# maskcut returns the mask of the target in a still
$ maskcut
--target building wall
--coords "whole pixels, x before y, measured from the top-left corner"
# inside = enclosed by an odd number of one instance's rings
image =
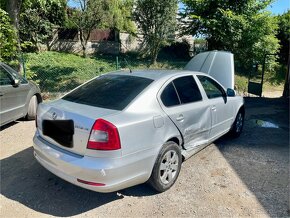
[[[100,42],[88,42],[87,45],[87,54],[99,53],[112,54],[119,54],[119,42],[109,41],[102,41]],[[52,46],[52,50],[59,51],[65,51],[75,53],[81,53],[82,51],[82,47],[80,41],[73,41],[59,40]]]
[[[108,30],[94,30],[91,35],[90,40],[87,44],[87,54],[100,53],[109,54],[113,54],[115,55],[120,53],[133,52],[138,52],[142,48],[143,36],[142,34],[139,34],[135,37],[127,33],[119,33]],[[69,29],[66,33],[62,31],[64,30],[59,30],[55,35],[52,42],[50,44],[50,50],[61,51],[65,51],[75,53],[82,53],[82,47],[79,38],[79,32],[73,32]],[[182,36],[184,37],[174,39],[181,42],[181,41],[186,40],[191,46],[193,49],[194,42],[192,36]]]

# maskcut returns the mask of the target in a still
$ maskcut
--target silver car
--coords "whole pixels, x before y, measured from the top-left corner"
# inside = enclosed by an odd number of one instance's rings
[[[20,118],[25,117],[28,119],[34,119],[36,115],[37,106],[42,100],[40,93],[40,90],[37,85],[27,80],[6,64],[0,62],[0,127],[8,123],[16,120]]]
[[[165,71],[157,70],[121,71],[105,74],[91,80],[67,94],[60,99],[52,102],[39,105],[37,116],[37,129],[34,139],[34,154],[39,163],[54,174],[67,181],[81,187],[100,192],[111,192],[149,181],[153,188],[160,192],[166,191],[174,184],[179,174],[183,161],[229,131],[235,136],[239,136],[242,130],[245,110],[243,98],[235,95],[233,88],[233,54],[225,52],[209,52],[198,55],[186,66],[186,70]],[[191,67],[204,72],[190,71]],[[217,75],[218,80],[209,75]]]

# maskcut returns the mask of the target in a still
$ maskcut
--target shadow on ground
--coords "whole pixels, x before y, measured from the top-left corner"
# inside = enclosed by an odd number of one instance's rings
[[[289,101],[285,99],[248,98],[246,101],[246,119],[243,134],[237,139],[232,139],[224,137],[215,142],[215,143],[227,161],[237,173],[240,178],[252,193],[254,193],[261,204],[270,216],[281,217],[289,216],[289,127]]]
[[[99,193],[83,189],[69,183],[57,177],[46,170],[37,162],[33,156],[33,148],[31,147],[9,157],[1,160],[1,194],[10,199],[18,202],[34,210],[39,212],[56,216],[68,217],[80,214],[103,205],[123,198],[123,196],[146,196],[156,194],[148,185],[144,184],[113,193]]]
[[[2,126],[0,126],[0,132],[4,130],[17,124],[17,121],[12,121],[14,122],[11,122]]]

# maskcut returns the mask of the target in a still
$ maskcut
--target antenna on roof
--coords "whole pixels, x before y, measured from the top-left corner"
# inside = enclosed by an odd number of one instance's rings
[[[124,56],[124,61],[125,61],[127,66],[128,66],[130,73],[132,73],[132,70],[128,62]]]

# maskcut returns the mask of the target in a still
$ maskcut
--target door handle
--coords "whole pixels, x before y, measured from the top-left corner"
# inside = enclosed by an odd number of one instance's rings
[[[183,121],[184,120],[184,116],[181,114],[175,119],[178,121]]]
[[[216,111],[216,106],[212,106],[211,110],[212,109],[214,111]]]

